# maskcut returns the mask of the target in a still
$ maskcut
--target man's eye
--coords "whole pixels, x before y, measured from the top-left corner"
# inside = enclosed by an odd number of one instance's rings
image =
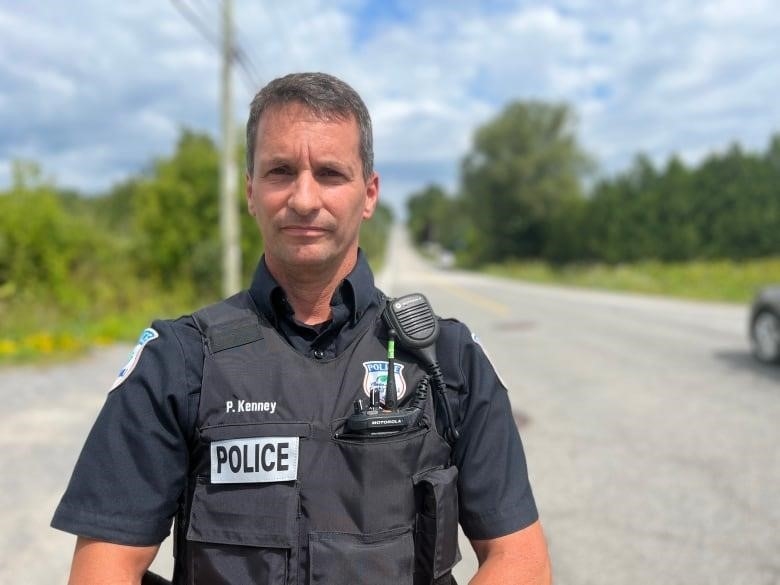
[[[288,167],[280,166],[282,167],[277,167],[270,170],[268,174],[279,175],[285,175],[290,174],[290,170],[289,167]]]
[[[334,169],[327,168],[325,169],[324,169],[320,172],[321,176],[328,177],[341,177],[342,175],[340,172]]]

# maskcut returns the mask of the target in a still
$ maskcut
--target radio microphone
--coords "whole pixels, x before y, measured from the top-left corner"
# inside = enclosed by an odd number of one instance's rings
[[[448,438],[452,443],[459,438],[459,434],[453,423],[453,417],[450,406],[446,399],[444,378],[437,360],[435,344],[439,334],[439,326],[438,321],[426,297],[420,293],[416,293],[390,300],[384,313],[388,329],[396,334],[400,344],[406,349],[417,355],[423,362],[431,378],[432,383],[438,394],[443,407],[446,420]]]

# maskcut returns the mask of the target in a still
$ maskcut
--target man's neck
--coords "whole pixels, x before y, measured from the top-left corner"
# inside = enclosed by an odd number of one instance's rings
[[[295,318],[300,322],[309,325],[316,325],[324,322],[331,318],[331,302],[333,295],[337,288],[353,269],[357,261],[357,253],[351,262],[342,262],[336,269],[324,268],[320,270],[312,269],[303,271],[298,267],[292,270],[283,265],[277,265],[272,258],[266,258],[267,267],[273,276],[284,291],[288,302],[293,309]]]

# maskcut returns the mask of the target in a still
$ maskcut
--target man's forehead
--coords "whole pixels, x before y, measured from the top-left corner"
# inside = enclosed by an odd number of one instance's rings
[[[340,112],[336,110],[331,110],[318,109],[310,106],[303,102],[297,101],[274,104],[269,105],[258,119],[258,125],[261,126],[271,118],[287,122],[304,121],[310,121],[331,123],[341,123],[351,121],[357,122],[355,116],[347,112]]]
[[[359,165],[360,134],[356,119],[352,116],[338,116],[318,112],[304,104],[295,103],[275,105],[264,111],[258,122],[256,141],[256,156],[266,161],[283,160],[305,143],[308,148],[314,147],[318,155],[337,158],[346,163],[345,156],[356,159],[355,163]],[[331,124],[338,125],[340,128],[327,128]],[[314,144],[308,141],[316,136]]]

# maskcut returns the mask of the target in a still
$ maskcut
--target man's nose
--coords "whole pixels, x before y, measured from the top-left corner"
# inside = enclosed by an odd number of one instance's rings
[[[321,207],[320,186],[315,177],[309,171],[299,173],[293,186],[292,192],[288,200],[288,206],[300,216],[305,216],[315,211]]]

